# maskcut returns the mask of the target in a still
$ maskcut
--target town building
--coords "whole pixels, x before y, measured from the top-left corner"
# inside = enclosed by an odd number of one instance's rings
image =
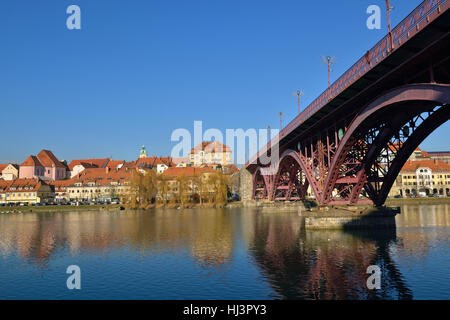
[[[86,169],[95,168],[106,168],[111,159],[107,158],[101,158],[99,159],[82,159],[72,160],[68,166],[70,171],[70,176],[71,178],[77,175],[81,172]]]
[[[75,201],[108,200],[117,199],[129,192],[129,186],[131,174],[134,169],[112,169],[107,167],[105,168],[88,168],[69,180],[52,182],[55,200],[60,201]]]
[[[203,164],[211,165],[214,164],[219,164],[223,166],[227,165],[232,164],[231,149],[217,140],[214,141],[202,142],[193,148],[192,147],[189,157],[189,161],[190,165],[199,167]]]
[[[162,173],[170,167],[175,167],[175,164],[173,162],[171,157],[158,157],[152,156],[154,157],[141,157],[137,159],[132,167],[142,171],[142,170],[147,169],[152,169],[156,171],[158,173]]]
[[[43,177],[45,173],[45,169],[44,167],[36,156],[32,155],[30,155],[21,165],[20,163],[19,172],[19,178],[22,179],[30,179],[38,177]]]
[[[47,203],[52,201],[52,191],[50,186],[42,180],[38,178],[32,179],[17,179],[9,181],[0,180],[0,203],[5,204],[11,204],[9,203],[17,204],[21,203],[28,204],[43,203]]]
[[[450,196],[450,164],[439,160],[433,160],[430,158],[422,160],[408,160],[403,167],[398,175],[390,192],[390,196],[404,196],[430,196],[434,195],[441,196]]]
[[[429,155],[431,159],[435,160],[439,160],[448,163],[450,163],[450,151],[438,151],[436,152],[428,152]]]
[[[18,178],[19,178],[19,165],[10,163],[8,164],[0,164],[0,179],[5,180],[14,180]]]
[[[28,179],[39,178],[43,180],[50,181],[65,179],[66,177],[66,166],[59,161],[54,155],[51,151],[45,149],[40,151],[37,156],[31,155],[20,165],[19,172],[19,179]]]
[[[201,168],[197,167],[169,167],[162,175],[165,179],[159,182],[158,188],[158,192],[156,197],[158,200],[169,201],[176,199],[179,196],[181,179],[185,179],[185,190],[183,190],[184,195],[191,201],[193,195],[202,193],[203,196],[211,191],[206,188],[203,190],[199,190],[199,182],[205,184],[208,178],[215,170],[209,167],[205,167]],[[161,185],[165,182],[165,186]]]
[[[106,166],[107,167],[111,169],[118,169],[122,168],[125,163],[125,161],[123,160],[110,160]]]

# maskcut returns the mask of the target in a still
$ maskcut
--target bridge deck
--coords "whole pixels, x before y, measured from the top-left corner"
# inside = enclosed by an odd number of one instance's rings
[[[425,55],[421,59],[429,59],[431,54],[434,60],[445,59],[445,44],[448,45],[448,39],[450,19],[449,15],[450,0],[425,0],[404,19],[388,34],[382,39],[316,99],[299,115],[288,124],[276,137],[260,150],[258,154],[264,154],[274,144],[283,142],[283,144],[304,133],[311,127],[337,112],[341,111],[342,107],[357,96],[375,86],[395,69],[400,69],[406,60],[421,53],[424,47],[432,47],[434,42],[446,36],[447,41],[440,41],[439,46]],[[245,166],[246,168],[257,163],[258,153]],[[401,77],[407,77],[408,68],[403,68]],[[390,81],[384,81],[385,89],[389,89]],[[444,53],[440,58],[439,53]],[[444,42],[444,50],[441,49]]]

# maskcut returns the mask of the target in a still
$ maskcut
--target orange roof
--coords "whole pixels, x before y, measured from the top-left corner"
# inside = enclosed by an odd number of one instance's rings
[[[46,185],[43,181],[36,179],[15,179],[17,180],[7,181],[8,183],[5,185],[4,183],[0,185],[1,192],[29,192],[38,191],[42,185]]]
[[[4,192],[4,191],[8,186],[11,182],[11,181],[0,180],[0,193],[3,192]]]
[[[135,166],[140,167],[144,167],[151,168],[155,167],[159,164],[164,164],[168,166],[169,167],[176,166],[173,162],[171,157],[158,157],[152,156],[154,157],[150,157],[138,158],[136,161]]]
[[[105,185],[111,182],[115,182],[126,181],[131,177],[131,172],[134,170],[121,169],[97,168],[88,168],[81,172],[77,175],[68,181],[72,184],[80,182],[84,184],[91,182],[95,182],[96,184]]]
[[[96,186],[104,186],[113,182],[124,182],[129,180],[133,171],[133,170],[120,169],[98,168],[88,168],[81,172],[73,178],[66,180],[62,180],[49,182],[49,185],[51,185],[55,188],[55,192],[64,192],[62,188],[67,187],[73,186],[77,183],[82,183],[82,185],[86,185],[89,183],[95,183]]]
[[[73,180],[71,179],[69,180],[59,180],[48,182],[48,184],[54,187],[56,193],[66,192],[61,188],[66,187],[67,187],[73,184]]]
[[[31,155],[20,165],[23,166],[38,166],[43,167],[42,163],[39,160],[36,156]]]
[[[4,169],[9,165],[7,164],[0,164],[0,172],[4,170],[2,169]]]
[[[422,156],[427,158],[431,158],[430,157],[429,153],[425,151],[421,151]]]
[[[109,158],[105,158],[101,159],[84,159],[72,160],[69,165],[69,168],[71,172],[75,166],[78,165],[83,165],[83,167],[88,168],[86,167],[95,168],[102,168],[106,167],[107,163],[109,162]]]
[[[136,165],[137,161],[131,161],[127,162],[124,162],[124,166],[123,164],[122,168],[136,168]]]
[[[215,140],[216,141],[202,142],[193,148],[192,148],[190,153],[193,154],[196,152],[202,151],[211,152],[226,152],[230,151],[230,148],[219,141]]]
[[[106,166],[106,167],[111,168],[117,168],[120,164],[124,164],[126,162],[123,160],[110,160]]]
[[[55,156],[50,150],[48,150],[42,149],[37,156],[41,163],[46,167],[60,167],[65,168],[65,167]]]
[[[401,170],[401,172],[416,172],[417,169],[422,168],[428,168],[432,170],[434,172],[450,172],[450,164],[443,161],[437,160],[433,160],[427,159],[429,160],[407,161]]]
[[[164,171],[163,175],[171,177],[176,177],[182,175],[186,175],[184,176],[191,177],[197,175],[210,172],[214,172],[216,171],[211,168],[207,167],[205,168],[191,167],[171,167]]]

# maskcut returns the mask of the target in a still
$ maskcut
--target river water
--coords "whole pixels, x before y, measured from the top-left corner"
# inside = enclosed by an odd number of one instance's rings
[[[436,205],[402,205],[402,214],[397,217],[397,230],[368,232],[344,231],[306,231],[301,228],[301,219],[296,213],[259,213],[253,209],[202,209],[114,212],[82,211],[51,213],[0,214],[0,299],[450,299],[450,204]],[[69,276],[66,272],[69,265],[78,265],[81,271],[81,290],[68,290],[66,283]],[[370,264],[380,267],[381,290],[367,289],[367,268]]]

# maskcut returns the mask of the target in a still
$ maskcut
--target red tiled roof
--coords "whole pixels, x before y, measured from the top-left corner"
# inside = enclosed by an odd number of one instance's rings
[[[48,150],[42,149],[37,156],[41,163],[46,167],[58,167],[65,168],[65,167],[55,156],[50,150]]]
[[[2,191],[0,192],[29,192],[38,191],[42,185],[46,185],[43,181],[36,179],[15,179],[17,180],[8,181],[4,181],[8,183],[6,184],[0,184],[0,188]],[[10,189],[13,188],[17,188],[13,190]],[[27,188],[29,189],[24,189]]]
[[[219,141],[215,140],[216,141],[203,142],[192,148],[190,154],[195,154],[193,153],[201,151],[212,152],[226,152],[230,151],[230,148]]]
[[[108,183],[113,182],[127,181],[131,176],[132,170],[121,169],[97,168],[88,168],[78,174],[68,181],[72,184],[80,182],[84,184],[90,182],[94,182],[98,184],[104,185]]]
[[[170,177],[176,177],[182,175],[186,175],[184,176],[191,177],[197,175],[210,172],[215,172],[212,168],[206,167],[207,168],[189,167],[171,167],[164,171],[163,175]]]
[[[84,159],[72,160],[68,166],[71,172],[75,166],[80,164],[84,166],[86,169],[86,166],[89,166],[91,168],[102,168],[106,167],[106,166],[109,161],[108,157],[103,159]]]
[[[7,164],[0,164],[0,174],[3,170],[4,169],[9,165]]]
[[[36,156],[31,155],[19,166],[38,166],[43,167],[42,163],[39,160]]]
[[[111,168],[117,168],[120,164],[124,164],[126,162],[123,160],[110,160],[106,166],[106,167]]]
[[[73,184],[73,180],[71,179],[69,180],[58,180],[49,182],[48,184],[54,187],[56,193],[66,192],[61,188],[66,187],[67,187]]]
[[[131,175],[134,170],[120,169],[94,168],[88,168],[81,172],[73,178],[66,180],[62,180],[49,182],[49,186],[50,185],[54,186],[56,192],[65,192],[60,188],[73,186],[77,183],[81,183],[86,186],[89,183],[95,183],[96,186],[103,186],[108,184],[112,182],[122,182],[129,181]]]
[[[11,181],[0,180],[0,193],[4,192],[4,191],[8,186],[11,182]]]
[[[171,157],[154,157],[156,156],[151,157],[137,158],[135,166],[140,167],[147,167],[151,168],[155,167],[159,164],[164,164],[168,166],[169,167],[176,166],[173,162]]]
[[[416,161],[407,161],[401,170],[401,172],[415,172],[419,168],[428,168],[432,170],[434,172],[450,172],[450,164],[447,163],[443,161],[437,160],[420,160]]]

